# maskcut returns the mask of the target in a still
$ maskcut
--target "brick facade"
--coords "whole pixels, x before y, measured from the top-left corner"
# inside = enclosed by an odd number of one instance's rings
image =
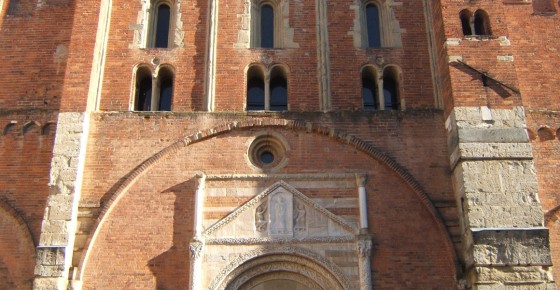
[[[5,0],[0,6],[0,57],[5,65],[0,70],[0,258],[0,289],[163,289],[244,287],[257,290],[285,279],[300,286],[313,279],[311,288],[413,289],[554,289],[559,269],[551,267],[560,259],[559,205],[557,188],[560,114],[554,93],[560,90],[556,77],[558,33],[557,2],[536,0],[495,2],[449,1],[270,1],[277,12],[276,49],[254,47],[258,1],[172,0],[170,48],[150,48],[150,40],[157,1]],[[281,64],[287,80],[287,111],[247,111],[248,69],[253,64],[268,70]],[[166,66],[173,74],[172,112],[135,112],[137,68],[144,67],[153,73],[153,84],[159,86],[158,70]],[[382,86],[383,74],[395,73],[400,109],[364,110],[361,73],[364,66],[376,72],[377,86]],[[380,9],[382,48],[366,48],[364,8],[373,2]],[[460,12],[485,10],[492,35],[463,36]],[[280,166],[255,165],[250,148],[257,136],[265,138]],[[276,195],[293,200],[293,233],[278,237],[286,213]],[[266,230],[259,229],[259,211],[267,213]],[[485,86],[482,75],[471,68],[487,73]],[[270,270],[259,272],[259,262]]]

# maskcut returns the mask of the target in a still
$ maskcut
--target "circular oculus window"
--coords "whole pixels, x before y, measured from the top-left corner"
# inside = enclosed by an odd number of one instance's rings
[[[260,169],[266,170],[266,171],[278,168],[284,165],[288,161],[285,157],[286,147],[283,141],[274,135],[266,134],[258,136],[254,139],[249,147],[248,157],[251,164]]]

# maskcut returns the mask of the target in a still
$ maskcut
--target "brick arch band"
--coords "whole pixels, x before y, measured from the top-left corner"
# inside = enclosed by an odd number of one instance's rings
[[[215,127],[197,132],[182,138],[148,158],[130,172],[128,176],[124,181],[115,191],[102,209],[92,231],[87,239],[85,247],[86,250],[80,260],[78,279],[83,280],[84,268],[88,261],[90,251],[94,245],[99,232],[110,213],[129,189],[145,173],[153,166],[158,163],[165,157],[172,154],[192,144],[204,141],[213,137],[238,130],[245,130],[255,128],[267,128],[267,127],[307,132],[330,137],[344,144],[351,145],[384,165],[395,173],[411,188],[436,223],[438,228],[445,235],[445,243],[455,265],[456,275],[460,273],[460,265],[448,230],[439,211],[435,207],[426,192],[416,179],[403,167],[389,156],[366,141],[340,130],[303,121],[279,119],[253,119],[244,121],[225,123]]]

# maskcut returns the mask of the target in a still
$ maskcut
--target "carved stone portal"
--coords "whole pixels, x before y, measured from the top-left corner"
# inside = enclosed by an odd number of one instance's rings
[[[352,224],[322,206],[285,182],[281,181],[274,184],[206,229],[201,236],[203,244],[200,261],[199,272],[192,271],[193,279],[197,281],[195,289],[222,290],[289,289],[371,289],[370,276],[359,273],[370,268],[369,259],[371,240],[360,239],[358,224]],[[196,256],[196,248],[193,244],[193,252]]]

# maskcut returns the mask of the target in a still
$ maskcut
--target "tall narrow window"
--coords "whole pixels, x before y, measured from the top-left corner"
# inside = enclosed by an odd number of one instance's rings
[[[165,4],[159,4],[156,9],[155,22],[154,33],[155,31],[154,40],[154,47],[159,48],[167,48],[169,45],[169,37],[171,13],[171,9],[169,5]]]
[[[266,48],[274,48],[274,8],[270,5],[266,4],[261,6],[260,13],[260,39],[261,47]]]
[[[271,71],[270,86],[270,111],[282,111],[287,110],[287,81],[286,74],[282,68],[276,65]]]
[[[471,25],[472,13],[468,10],[466,9],[461,11],[460,16],[461,23],[463,35],[465,36],[469,36],[473,34],[472,31]]]
[[[397,75],[393,69],[389,69],[384,71],[383,78],[383,95],[384,99],[385,109],[390,109],[397,110],[400,108],[399,99],[399,90],[397,78]]]
[[[378,7],[374,4],[368,4],[365,9],[366,17],[367,33],[367,37],[368,47],[373,48],[377,47],[381,47],[380,22],[379,11]]]
[[[20,4],[20,0],[10,0],[8,6],[7,11],[7,15],[12,15],[10,16],[17,15],[17,14],[19,10]]]
[[[265,110],[265,93],[264,76],[264,72],[258,66],[253,66],[248,69],[247,75],[247,105],[246,110]]]
[[[171,111],[172,100],[173,92],[173,74],[167,69],[162,69],[159,73],[158,79],[159,85],[159,100],[158,104],[159,108],[158,111]]]
[[[152,76],[150,71],[146,68],[138,68],[136,75],[136,82],[135,103],[134,110],[139,111],[150,111],[152,108],[151,104],[152,100]]]
[[[488,14],[483,10],[477,10],[474,14],[474,26],[475,34],[478,35],[489,35],[493,34],[491,32]]]
[[[378,90],[377,79],[374,69],[370,67],[365,67],[362,71],[362,92],[363,110],[374,110],[379,108],[379,104],[377,90]]]

